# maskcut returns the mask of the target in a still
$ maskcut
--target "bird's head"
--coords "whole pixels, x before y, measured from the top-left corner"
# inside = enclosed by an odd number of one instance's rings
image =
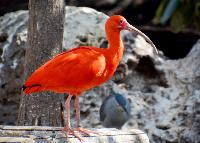
[[[115,31],[119,31],[119,32],[123,30],[126,30],[131,31],[141,36],[155,49],[156,53],[158,53],[157,49],[151,40],[142,32],[127,22],[127,20],[122,16],[118,15],[114,15],[110,17],[106,22],[106,23],[105,27],[108,32],[110,30]]]
[[[106,25],[107,28],[112,29],[117,31],[126,30],[130,30],[130,32],[132,28],[132,24],[131,26],[124,17],[119,15],[114,15],[112,16],[107,20]]]

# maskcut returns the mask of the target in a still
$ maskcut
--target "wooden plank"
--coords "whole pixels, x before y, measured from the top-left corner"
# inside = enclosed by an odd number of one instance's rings
[[[69,135],[66,138],[66,134],[62,131],[63,127],[56,127],[36,126],[5,126],[1,125],[0,128],[0,142],[9,142],[30,143],[58,143],[80,143],[80,141],[76,138],[73,136]],[[149,140],[147,136],[143,131],[136,129],[128,130],[128,131],[113,129],[104,128],[102,129],[91,129],[99,133],[99,135],[93,135],[89,136],[89,137],[82,134],[83,140],[84,138],[85,143],[149,143]]]
[[[5,143],[9,142],[10,143],[35,143],[37,142],[33,140],[33,139],[21,137],[0,137],[0,143],[3,143],[1,142]]]

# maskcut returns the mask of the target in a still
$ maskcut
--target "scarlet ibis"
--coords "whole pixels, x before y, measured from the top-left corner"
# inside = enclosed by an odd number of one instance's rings
[[[67,99],[65,103],[65,108],[67,112],[67,118],[66,127],[63,129],[69,134],[71,134],[78,138],[81,142],[83,140],[78,133],[75,130],[81,132],[88,135],[93,132],[85,129],[80,126],[80,115],[79,96],[85,91],[102,84],[111,78],[115,71],[123,55],[124,50],[124,46],[122,41],[120,37],[120,31],[127,30],[135,32],[140,35],[156,49],[152,41],[143,33],[128,23],[126,19],[119,15],[116,15],[109,17],[105,24],[106,37],[109,43],[109,47],[105,49],[106,48],[101,48],[85,46],[80,47],[72,49],[57,55],[52,59],[45,63],[40,67],[32,73],[32,74],[26,81],[23,87],[24,93],[27,95],[35,92],[52,91],[59,93],[65,93],[69,94]],[[74,104],[76,111],[77,128],[74,130],[71,127],[70,122],[70,102],[73,95],[75,98],[75,104]]]

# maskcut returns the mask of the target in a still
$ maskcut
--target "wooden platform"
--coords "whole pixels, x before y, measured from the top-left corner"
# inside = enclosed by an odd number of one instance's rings
[[[70,135],[67,138],[61,127],[55,127],[35,126],[6,126],[0,125],[0,143],[2,142],[7,143],[5,142],[14,143],[80,143],[80,141],[76,138]],[[82,135],[83,138],[85,143],[149,143],[149,140],[146,134],[140,130],[136,129],[133,129],[128,131],[124,131],[115,129],[110,129],[105,128],[101,129],[91,129],[99,133],[101,135],[93,135],[89,137],[87,136]]]

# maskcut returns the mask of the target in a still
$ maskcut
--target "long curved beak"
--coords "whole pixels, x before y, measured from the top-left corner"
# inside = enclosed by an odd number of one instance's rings
[[[141,36],[153,47],[157,54],[158,54],[158,51],[156,47],[152,41],[151,41],[149,37],[139,30],[133,26],[128,23],[127,24],[125,28],[127,30],[135,32],[135,33],[140,35]]]

